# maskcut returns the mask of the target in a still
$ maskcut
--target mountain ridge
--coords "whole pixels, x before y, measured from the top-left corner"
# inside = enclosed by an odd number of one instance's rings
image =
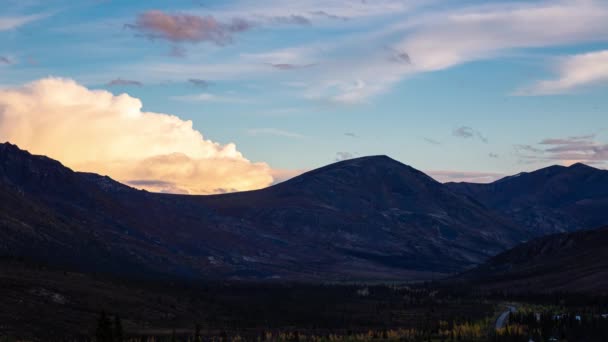
[[[187,277],[229,279],[277,279],[303,281],[402,280],[427,279],[438,274],[452,273],[474,266],[489,257],[527,238],[526,233],[478,204],[451,190],[421,172],[385,156],[366,157],[332,164],[268,188],[254,191],[210,196],[195,196],[156,194],[130,188],[103,176],[75,172],[48,158],[34,156],[13,146],[0,148],[0,193],[10,205],[0,206],[0,217],[8,228],[1,233],[12,239],[9,247],[0,245],[0,253],[32,255],[53,260],[53,251],[61,251],[63,263],[72,258],[85,268],[125,272],[147,272]],[[43,214],[31,218],[29,207]]]
[[[474,198],[489,208],[499,212],[526,228],[536,236],[596,227],[608,224],[608,219],[603,210],[608,204],[608,171],[592,167],[581,163],[577,163],[568,167],[555,165],[534,171],[506,177],[491,183],[486,184],[466,183],[446,183],[449,188],[464,195]]]

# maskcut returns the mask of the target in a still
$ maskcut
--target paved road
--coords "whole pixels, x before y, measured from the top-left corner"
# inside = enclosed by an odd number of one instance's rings
[[[516,312],[517,308],[514,306],[508,305],[506,310],[500,314],[497,320],[496,321],[495,328],[498,329],[504,328],[505,325],[508,318],[510,314]]]

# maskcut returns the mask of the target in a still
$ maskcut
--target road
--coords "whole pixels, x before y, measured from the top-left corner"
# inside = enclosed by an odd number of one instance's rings
[[[505,325],[508,318],[510,314],[516,312],[517,308],[514,306],[508,305],[506,310],[500,314],[496,321],[495,328],[498,329],[504,328]]]

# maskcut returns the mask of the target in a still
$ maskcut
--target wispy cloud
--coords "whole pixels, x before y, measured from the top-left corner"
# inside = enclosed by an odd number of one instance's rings
[[[301,15],[290,15],[288,16],[278,16],[270,18],[270,21],[274,23],[283,24],[309,25],[311,25],[311,21],[306,17]]]
[[[272,67],[279,70],[293,70],[297,69],[308,68],[314,66],[314,64],[304,64],[300,65],[300,64],[280,63],[276,63],[278,64],[271,64]]]
[[[205,88],[209,87],[210,83],[207,80],[195,78],[191,78],[187,81],[191,84],[197,87],[205,89]]]
[[[428,143],[434,145],[441,145],[441,142],[438,141],[427,137],[422,137],[423,140]]]
[[[220,22],[212,16],[199,16],[187,14],[170,14],[157,10],[150,10],[139,15],[134,24],[126,24],[126,27],[133,29],[145,36],[152,39],[161,39],[170,41],[176,43],[186,42],[190,43],[211,42],[221,46],[232,42],[234,34],[250,30],[254,25],[250,21],[240,18],[234,18],[227,22]]]
[[[541,153],[544,151],[541,149],[528,144],[518,144],[513,146],[516,153],[517,154],[536,153]]]
[[[321,10],[316,10],[309,13],[314,16],[318,16],[326,18],[338,20],[347,21],[350,19],[349,17],[332,14],[326,12]]]
[[[383,0],[365,2],[338,0],[303,0],[286,5],[280,0],[242,1],[221,6],[210,6],[204,10],[185,13],[144,12],[129,26],[141,35],[150,38],[167,40],[172,44],[207,42],[218,45],[227,45],[239,34],[257,27],[261,27],[280,22],[293,23],[310,21],[313,25],[295,28],[314,31],[320,41],[311,42],[297,35],[266,51],[261,46],[221,60],[199,63],[192,61],[128,66],[139,73],[133,77],[160,78],[182,79],[193,76],[216,80],[244,79],[255,81],[270,79],[278,84],[300,84],[300,89],[293,89],[291,93],[296,97],[324,103],[354,105],[369,102],[379,95],[394,89],[395,85],[419,73],[434,72],[475,61],[506,57],[524,49],[564,46],[605,41],[608,30],[608,3],[600,0],[555,0],[492,2],[459,2]],[[546,91],[564,91],[563,79],[571,79],[570,74],[560,74],[558,79],[544,85]],[[337,28],[332,35],[319,35],[318,26],[329,23]],[[600,82],[603,76],[591,75],[584,80],[585,84]],[[268,65],[277,70],[294,71],[270,74]],[[314,62],[315,68],[300,70]]]
[[[357,152],[337,152],[334,160],[337,162],[355,158],[356,156],[357,158],[358,154]]]
[[[468,126],[461,126],[459,127],[454,129],[452,133],[454,136],[466,139],[475,138],[476,138],[485,143],[487,143],[488,139],[480,132]]]
[[[597,141],[596,135],[587,135],[583,136],[576,136],[564,138],[550,138],[541,140],[535,148],[526,144],[524,149],[521,144],[516,147],[516,152],[520,159],[525,163],[540,162],[558,162],[564,164],[570,164],[578,162],[593,164],[603,163],[608,162],[608,144]]]
[[[186,49],[181,46],[175,45],[173,45],[169,51],[169,56],[174,57],[181,58],[186,57],[187,54]]]
[[[14,29],[34,21],[42,19],[49,16],[49,14],[33,14],[35,15],[20,16],[4,17],[0,17],[0,31],[4,31]]]
[[[593,0],[545,1],[502,3],[452,9],[420,18],[417,23],[410,24],[416,28],[415,33],[407,37],[397,46],[403,51],[407,51],[417,69],[423,71],[439,70],[471,61],[485,59],[506,53],[512,49],[532,47],[542,47],[584,42],[600,41],[608,30],[608,7],[606,2]]]
[[[133,80],[124,79],[120,78],[116,78],[106,83],[106,86],[136,86],[140,87],[144,85],[141,82]]]
[[[575,55],[563,58],[557,63],[556,68],[558,76],[556,79],[540,81],[530,87],[522,89],[516,92],[516,95],[548,95],[565,93],[581,87],[606,82],[608,83],[608,50],[599,51]]]

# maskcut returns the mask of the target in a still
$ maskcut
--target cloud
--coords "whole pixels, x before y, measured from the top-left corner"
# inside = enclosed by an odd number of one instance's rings
[[[22,16],[4,17],[0,17],[0,31],[4,31],[14,29],[34,21],[39,20],[48,16],[48,14],[37,14],[35,15]]]
[[[304,138],[305,136],[301,134],[284,130],[277,129],[273,128],[256,128],[252,129],[249,129],[247,132],[249,135],[254,136],[268,135],[275,136],[293,138]]]
[[[149,78],[185,78],[193,76],[214,79],[243,79],[254,82],[271,80],[275,84],[297,83],[303,85],[301,91],[293,94],[302,98],[334,104],[360,104],[393,89],[395,85],[420,73],[440,71],[474,61],[509,57],[521,52],[527,55],[538,52],[539,48],[582,46],[605,41],[608,30],[608,2],[600,0],[483,1],[423,1],[381,0],[368,2],[336,0],[325,1],[307,0],[292,2],[287,7],[281,0],[243,1],[213,8],[215,22],[224,23],[235,17],[255,23],[267,24],[269,18],[280,17],[301,16],[313,21],[315,33],[322,32],[317,24],[334,25],[343,29],[332,29],[332,35],[317,35],[318,41],[311,42],[309,33],[293,35],[287,32],[286,46],[270,51],[260,50],[260,46],[217,63],[210,62],[181,62],[170,65],[153,62],[149,64],[127,66],[143,75],[137,77],[147,82]],[[307,69],[303,72],[268,73],[268,64],[304,65],[312,61],[318,63],[314,69]],[[350,18],[348,23],[328,22],[327,16]],[[180,43],[193,38],[179,38]]]
[[[554,0],[550,1],[519,2],[503,3],[451,9],[422,17],[416,22],[402,28],[414,32],[396,46],[402,51],[407,51],[416,69],[420,71],[435,71],[472,61],[491,58],[507,53],[511,50],[532,47],[545,47],[585,42],[603,41],[608,30],[608,7],[604,1],[590,0]]]
[[[186,51],[183,47],[175,45],[173,45],[170,50],[169,52],[169,56],[174,57],[181,58],[186,56]]]
[[[124,183],[136,188],[152,189],[155,192],[163,193],[182,194],[190,194],[186,189],[181,188],[173,182],[156,180],[125,180]],[[215,191],[214,189],[213,193],[225,193],[222,191]]]
[[[298,65],[300,64],[280,63],[276,63],[278,64],[271,64],[272,67],[276,69],[283,70],[292,70],[297,69],[308,68],[314,66],[314,64],[304,64]]]
[[[316,16],[324,17],[326,18],[338,20],[347,21],[349,20],[349,18],[345,16],[341,16],[333,14],[331,14],[321,10],[316,10],[318,11],[311,11],[310,14]]]
[[[140,81],[130,80],[119,78],[110,81],[105,85],[109,87],[114,86],[136,86],[140,87],[144,85]]]
[[[288,16],[280,16],[272,17],[270,20],[271,22],[279,24],[285,24],[306,25],[311,25],[311,21],[307,18],[303,16],[299,15],[290,15]]]
[[[430,2],[427,0],[421,1],[417,0],[413,1],[393,0],[358,1],[346,0],[308,0],[290,1],[287,6],[284,0],[244,0],[238,2],[238,7],[237,11],[242,15],[248,14],[254,16],[269,17],[299,15],[307,17],[314,16],[325,17],[334,19],[341,18],[351,19],[360,18],[368,18],[381,17],[385,15],[394,15],[406,12],[419,3]]]
[[[151,10],[140,14],[137,18],[135,24],[127,24],[126,27],[136,30],[145,36],[152,39],[162,39],[176,43],[187,42],[191,43],[210,42],[220,45],[225,45],[232,42],[234,34],[250,30],[254,26],[252,22],[239,18],[234,18],[228,22],[220,22],[212,16],[198,16],[186,14],[168,14],[158,10]]]
[[[314,80],[315,88],[310,90],[310,99],[328,99],[333,102],[350,104],[364,102],[391,89],[400,82],[417,74],[442,70],[475,61],[500,58],[511,55],[518,50],[568,45],[604,41],[608,30],[608,2],[592,0],[561,0],[553,1],[542,0],[526,2],[519,1],[505,2],[470,3],[454,2],[445,6],[412,6],[418,10],[412,15],[406,14],[395,21],[387,17],[386,22],[378,25],[378,29],[364,34],[358,34],[356,38],[332,39],[333,46],[324,45],[317,49],[319,56],[312,55],[308,57],[323,61],[323,65],[317,69],[321,80]],[[333,52],[340,60],[329,60],[320,56],[331,56]],[[364,86],[353,90],[352,83],[358,83]],[[361,51],[361,46],[365,46],[365,51]]]
[[[335,157],[335,161],[337,162],[346,160],[354,158],[358,155],[358,153],[344,152],[337,152]]]
[[[250,190],[264,187],[272,183],[272,171],[266,163],[252,163],[241,154],[233,143],[224,145],[205,139],[201,133],[193,128],[191,121],[185,121],[172,115],[142,111],[141,101],[126,94],[116,95],[103,90],[90,90],[72,80],[53,78],[47,78],[16,88],[7,88],[0,90],[0,140],[15,143],[33,153],[47,155],[76,170],[106,174],[118,180],[152,191],[186,192],[194,194],[214,193],[218,189]]]
[[[497,180],[504,177],[505,175],[500,173],[486,172],[455,171],[437,170],[435,171],[426,171],[424,172],[436,180],[443,183],[450,182],[461,182],[484,183],[489,183]]]
[[[516,92],[516,95],[546,95],[566,93],[577,88],[604,82],[608,83],[608,50],[599,51],[576,55],[561,59],[556,67],[558,76],[557,79],[540,81],[530,87],[522,89]]]
[[[412,63],[411,58],[407,52],[390,49],[392,53],[389,59],[391,61],[399,63],[404,63],[409,65]]]
[[[351,105],[365,103],[368,99],[370,93],[375,91],[370,90],[370,85],[362,79],[357,79],[351,82],[346,82],[334,80],[332,81],[326,82],[310,90],[306,97],[315,100],[326,100],[332,104]]]
[[[421,138],[428,143],[434,145],[441,145],[441,141],[440,143],[439,141],[426,137]]]
[[[210,84],[207,80],[195,78],[192,78],[188,80],[188,82],[197,87],[201,88],[206,89]]]
[[[541,140],[537,145],[539,146],[522,149],[516,149],[517,155],[525,162],[558,162],[562,164],[571,164],[579,162],[591,164],[600,164],[608,162],[608,144],[604,143],[598,142],[595,135],[587,135],[583,136],[576,136],[564,138],[550,138]]]
[[[543,151],[544,150],[540,149],[528,144],[517,144],[519,145],[514,145],[514,148],[517,154],[526,153],[542,153]]]
[[[452,133],[454,136],[466,139],[472,138],[476,138],[485,143],[489,142],[488,141],[487,138],[482,135],[482,133],[468,126],[460,126],[462,127],[455,128]]]

